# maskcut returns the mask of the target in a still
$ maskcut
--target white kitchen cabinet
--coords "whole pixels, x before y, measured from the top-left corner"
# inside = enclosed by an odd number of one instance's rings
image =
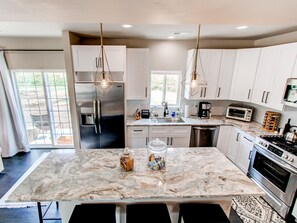
[[[221,125],[219,129],[219,133],[218,137],[217,146],[216,146],[220,152],[221,151],[226,157],[227,155],[230,142],[231,133],[232,133],[233,126],[225,126]]]
[[[198,74],[206,79],[207,85],[206,87],[200,87],[199,91],[200,92],[192,96],[191,96],[187,87],[185,90],[184,97],[189,100],[206,99],[215,99],[217,91],[218,76],[219,74],[221,59],[222,54],[222,50],[216,49],[201,49],[197,52],[199,53],[197,65],[197,70]],[[187,71],[186,76],[187,74],[187,80],[190,81],[190,78],[194,69],[194,49],[188,51]]]
[[[126,84],[126,99],[129,100],[143,100],[147,99],[148,82],[149,72],[149,49],[136,48],[134,49],[127,49],[127,61]]]
[[[150,127],[146,126],[128,126],[127,129],[128,132],[127,137],[127,146],[130,148],[143,148],[147,147],[149,137],[148,139],[148,135],[149,133],[148,128]]]
[[[2,150],[0,146],[0,172],[4,170],[4,168],[2,158]]]
[[[283,104],[281,103],[287,79],[292,75],[292,72],[296,58],[297,52],[297,46],[296,42],[291,44],[287,44],[269,47],[262,48],[255,80],[252,98],[251,102],[264,106],[279,110],[283,110]]]
[[[100,46],[96,45],[72,45],[72,54],[74,70],[76,72],[94,72],[102,69],[102,57],[100,52],[101,50]],[[125,72],[126,68],[126,46],[104,46],[104,50],[106,57],[104,58],[105,64],[105,69],[114,72]]]
[[[233,75],[231,88],[230,97],[231,100],[246,101],[250,101],[251,99],[252,92],[254,80],[257,68],[259,56],[260,54],[260,48],[254,48],[252,49],[241,49],[237,50],[236,58]]]
[[[236,165],[246,174],[247,174],[249,166],[250,160],[250,154],[253,148],[253,146],[255,138],[244,132],[242,132],[242,136],[240,139],[240,146],[238,150],[236,161]]]
[[[238,151],[240,147],[240,142],[242,135],[242,131],[239,129],[235,127],[233,127],[231,133],[230,142],[227,153],[227,157],[234,163],[236,163],[236,162]]]
[[[163,141],[170,147],[189,147],[191,131],[191,127],[189,126],[150,126],[149,129],[149,139],[152,140],[158,138]]]
[[[216,98],[219,99],[229,99],[232,80],[236,56],[236,50],[222,50],[222,56],[220,66],[218,81],[216,89]]]

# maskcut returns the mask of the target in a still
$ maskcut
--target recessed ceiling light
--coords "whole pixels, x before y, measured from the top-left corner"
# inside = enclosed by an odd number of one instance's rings
[[[247,29],[249,27],[245,25],[243,25],[241,26],[236,27],[236,29],[240,29],[239,30],[243,29]]]
[[[125,28],[129,28],[134,27],[132,25],[128,24],[123,24],[122,27]]]
[[[174,39],[176,37],[174,36],[169,36],[168,39]]]

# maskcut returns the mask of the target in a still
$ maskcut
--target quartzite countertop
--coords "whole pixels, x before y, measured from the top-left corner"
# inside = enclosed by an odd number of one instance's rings
[[[90,201],[127,203],[132,202],[161,200],[165,201],[178,200],[198,200],[212,198],[229,198],[239,195],[253,195],[258,196],[263,195],[262,191],[230,161],[221,153],[215,148],[168,148],[167,164],[166,171],[152,171],[147,168],[146,149],[134,149],[135,165],[135,170],[131,172],[123,172],[119,165],[119,154],[123,149],[80,150],[74,152],[56,151],[52,151],[46,158],[21,184],[9,197],[7,202],[48,201],[75,201],[86,202]]]
[[[228,119],[224,116],[212,116],[212,118],[208,119],[203,119],[196,117],[192,116],[188,118],[183,117],[181,118],[185,121],[181,123],[159,123],[157,122],[152,119],[145,119],[135,120],[132,118],[127,119],[126,124],[128,126],[165,126],[163,125],[170,126],[192,126],[197,125],[201,126],[206,125],[231,125],[239,128],[254,137],[262,135],[267,135],[276,134],[271,132],[270,132],[263,130],[262,131],[262,126],[261,124],[254,121],[250,122],[239,121],[231,119]]]

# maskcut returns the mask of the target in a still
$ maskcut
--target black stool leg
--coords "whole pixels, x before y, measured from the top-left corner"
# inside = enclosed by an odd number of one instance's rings
[[[43,219],[41,207],[41,203],[39,202],[37,202],[38,213],[39,221],[41,223],[43,223]]]

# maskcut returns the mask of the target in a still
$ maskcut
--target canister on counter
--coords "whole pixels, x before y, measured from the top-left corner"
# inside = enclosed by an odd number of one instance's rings
[[[167,144],[163,141],[162,141],[158,138],[156,138],[148,143],[147,153],[148,159],[148,167],[152,170],[161,170],[165,169],[166,165],[167,149]]]
[[[123,152],[122,154],[121,152],[120,159],[120,164],[123,170],[128,171],[132,171],[134,167],[134,159],[131,151],[127,148],[125,148]]]

